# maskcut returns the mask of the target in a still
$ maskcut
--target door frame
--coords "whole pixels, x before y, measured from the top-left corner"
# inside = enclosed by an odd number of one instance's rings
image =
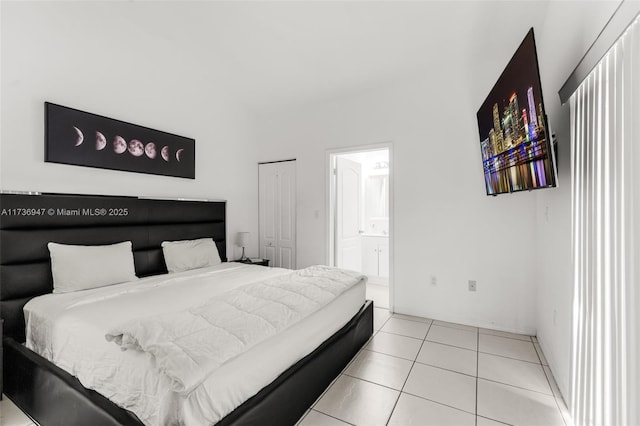
[[[326,150],[325,163],[325,195],[326,217],[326,231],[325,239],[326,243],[325,264],[334,266],[335,262],[335,199],[334,195],[335,187],[334,182],[333,165],[335,157],[339,155],[359,152],[372,151],[387,149],[389,156],[389,311],[394,313],[395,273],[394,251],[395,243],[394,196],[394,162],[393,141],[337,148]]]

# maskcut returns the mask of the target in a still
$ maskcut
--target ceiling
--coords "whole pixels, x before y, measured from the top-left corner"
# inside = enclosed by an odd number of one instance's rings
[[[456,72],[456,78],[472,78],[479,68],[487,69],[494,80],[531,26],[540,26],[546,14],[547,1],[388,1],[258,1],[250,2],[188,1],[148,2],[144,1],[120,3],[129,9],[124,15],[141,31],[163,42],[185,58],[197,61],[198,66],[242,102],[253,108],[268,108],[306,103],[348,95],[419,75],[446,75]],[[482,90],[487,91],[492,82],[487,82]]]

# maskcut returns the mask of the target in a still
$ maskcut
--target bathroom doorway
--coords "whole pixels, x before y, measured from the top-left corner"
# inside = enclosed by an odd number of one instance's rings
[[[367,291],[367,298],[373,300],[376,307],[391,308],[391,290],[392,264],[391,260],[392,224],[391,218],[392,206],[390,145],[370,147],[329,153],[329,265],[359,271],[368,276]]]

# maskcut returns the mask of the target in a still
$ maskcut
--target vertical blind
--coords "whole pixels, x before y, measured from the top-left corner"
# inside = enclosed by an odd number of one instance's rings
[[[572,244],[574,280],[571,404],[572,417],[576,425],[640,425],[640,394],[638,390],[640,355],[640,292],[638,278],[640,259],[640,109],[640,18],[637,18],[571,97]]]

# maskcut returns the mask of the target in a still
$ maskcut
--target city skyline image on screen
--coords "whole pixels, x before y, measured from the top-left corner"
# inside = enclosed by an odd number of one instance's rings
[[[531,28],[506,67],[477,113],[481,151],[486,189],[488,195],[551,187],[556,187],[556,178],[553,154],[543,101],[533,28]]]

